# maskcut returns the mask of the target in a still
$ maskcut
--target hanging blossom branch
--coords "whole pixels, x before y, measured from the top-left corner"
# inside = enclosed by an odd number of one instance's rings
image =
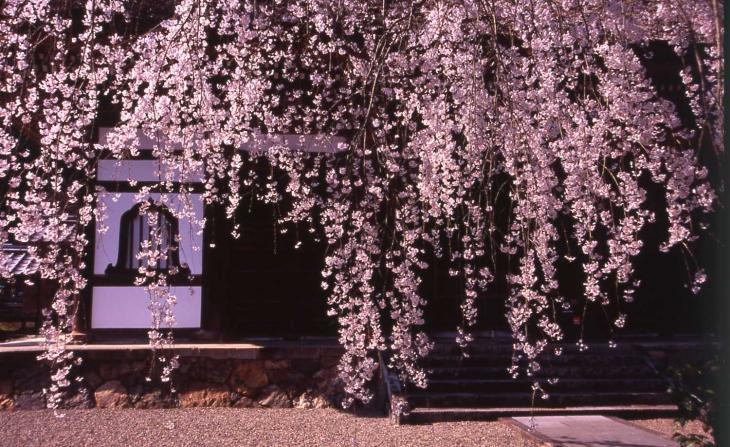
[[[466,350],[477,321],[477,303],[498,276],[508,284],[507,317],[515,339],[514,371],[534,375],[539,369],[538,355],[563,336],[555,311],[569,306],[560,291],[559,272],[567,262],[580,265],[586,301],[603,307],[618,328],[625,323],[624,303],[629,303],[638,284],[633,265],[643,246],[640,234],[662,212],[670,223],[662,250],[690,250],[699,224],[715,205],[715,192],[699,153],[722,155],[723,115],[722,4],[709,0],[680,5],[664,0],[527,2],[492,0],[408,1],[278,1],[188,0],[172,3],[97,1],[61,3],[35,0],[3,2],[0,14],[0,169],[0,241],[26,242],[42,263],[41,277],[57,282],[58,291],[44,331],[50,347],[44,356],[55,364],[53,407],[68,384],[70,315],[85,284],[82,260],[88,244],[83,232],[94,214],[101,218],[96,192],[88,189],[97,159],[136,157],[141,134],[157,142],[151,153],[160,163],[160,184],[137,195],[139,203],[152,194],[180,193],[183,206],[173,212],[202,230],[205,222],[193,213],[188,187],[173,189],[203,173],[205,204],[222,204],[238,238],[235,214],[245,196],[288,206],[277,219],[282,231],[299,223],[328,244],[322,283],[345,350],[339,370],[350,396],[345,403],[371,399],[370,381],[378,368],[375,352],[386,349],[402,379],[424,387],[428,381],[419,361],[432,346],[422,329],[426,300],[419,281],[432,255],[448,259],[451,274],[464,282],[457,342]],[[149,336],[154,349],[171,345],[175,300],[166,273],[150,267],[167,256],[158,233],[142,253],[139,283],[149,291],[154,324]],[[678,75],[687,97],[675,103],[661,95],[645,67],[651,47],[665,44],[685,65]],[[315,155],[295,151],[275,135],[303,134],[336,151]],[[104,143],[93,144],[94,126],[101,106],[117,109],[120,118]],[[653,184],[663,192],[667,208],[650,210],[645,197]],[[705,279],[699,266],[691,264],[694,291]]]
[[[29,252],[40,262],[40,279],[54,281],[56,289],[51,308],[44,312],[46,320],[41,329],[47,351],[38,357],[49,362],[53,370],[51,387],[46,391],[49,408],[57,408],[70,384],[68,372],[81,360],[66,350],[82,290],[86,287],[87,280],[82,274],[88,241],[84,231],[92,220],[95,198],[88,185],[96,155],[90,142],[89,131],[96,117],[99,92],[105,87],[110,73],[108,63],[100,57],[101,35],[110,22],[115,9],[114,4],[99,5],[92,1],[78,4],[85,12],[76,18],[80,30],[73,30],[69,11],[53,2],[8,2],[3,3],[0,15],[0,55],[0,177],[3,186],[0,195],[0,244],[11,240],[29,245]]]

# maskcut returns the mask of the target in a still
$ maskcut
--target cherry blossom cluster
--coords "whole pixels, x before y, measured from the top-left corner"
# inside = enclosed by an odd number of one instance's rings
[[[50,404],[57,407],[74,357],[66,350],[85,277],[88,225],[105,214],[99,191],[91,187],[97,161],[103,158],[123,160],[139,156],[142,135],[155,142],[151,155],[161,166],[158,185],[142,187],[136,201],[145,204],[153,194],[162,205],[172,193],[182,197],[174,215],[202,232],[206,222],[192,211],[190,182],[203,176],[205,204],[224,206],[236,237],[240,236],[235,216],[245,197],[284,205],[276,226],[283,231],[300,224],[328,245],[322,284],[345,351],[339,367],[349,395],[345,403],[370,400],[378,351],[389,350],[390,365],[403,380],[424,387],[428,378],[418,362],[433,346],[423,330],[426,299],[421,279],[436,258],[447,258],[451,274],[463,282],[457,341],[466,350],[478,321],[477,308],[497,276],[507,281],[507,318],[514,335],[514,370],[533,375],[539,368],[538,355],[563,336],[555,311],[570,306],[560,291],[560,271],[567,263],[580,266],[584,298],[606,310],[620,329],[638,283],[633,264],[643,247],[641,232],[663,212],[670,224],[661,250],[690,251],[700,222],[714,207],[716,196],[701,151],[722,155],[723,115],[722,3],[704,0],[682,4],[666,0],[562,0],[555,2],[460,0],[435,1],[301,0],[282,1],[184,0],[178,2],[7,0],[0,9],[0,240],[26,243],[41,263],[41,277],[55,282],[58,290],[43,331],[49,348],[43,356],[55,365]],[[154,349],[171,347],[175,300],[167,273],[154,268],[167,254],[159,231],[143,248],[137,284],[148,289],[152,318],[150,341]],[[651,47],[665,44],[682,63],[677,73],[685,99],[676,102],[661,95],[647,69]],[[118,113],[114,128],[101,143],[95,132],[104,106]],[[667,207],[657,211],[647,204],[647,187],[662,190]],[[690,265],[693,292],[706,280],[703,270]],[[327,151],[307,152],[305,136]],[[175,358],[163,357],[166,376],[175,368]],[[148,220],[156,219],[143,204]]]

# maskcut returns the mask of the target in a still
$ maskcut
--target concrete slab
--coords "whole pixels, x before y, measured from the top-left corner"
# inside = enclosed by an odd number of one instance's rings
[[[550,446],[573,447],[677,447],[678,443],[657,434],[635,426],[617,418],[598,415],[562,415],[558,416],[515,417],[510,418],[514,425],[529,433],[529,435]]]
[[[419,407],[412,409],[407,418],[408,423],[427,423],[457,421],[474,421],[499,419],[511,424],[510,417],[530,415],[575,415],[598,414],[620,417],[629,417],[633,416],[673,418],[677,413],[677,405],[615,405],[613,406],[547,407],[488,407],[484,408],[442,407]]]
[[[336,339],[328,340],[323,339],[290,341],[286,340],[249,339],[248,342],[230,343],[179,342],[172,345],[171,351],[182,356],[200,356],[213,358],[230,359],[286,358],[293,359],[317,359],[323,357],[339,357],[343,349],[337,344]],[[111,353],[145,351],[151,350],[149,344],[136,342],[126,343],[122,342],[112,343],[95,342],[86,344],[66,344],[66,350],[78,352],[106,352]],[[0,356],[7,354],[30,353],[36,353],[44,351],[41,339],[27,339],[12,342],[0,343]]]

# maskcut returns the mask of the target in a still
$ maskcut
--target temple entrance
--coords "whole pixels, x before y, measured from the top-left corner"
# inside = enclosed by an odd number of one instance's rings
[[[439,259],[434,257],[429,260],[429,267],[422,277],[421,291],[427,302],[424,312],[425,327],[426,333],[435,334],[454,333],[462,323],[461,305],[464,297],[464,285],[463,278],[449,276],[450,266],[446,256]],[[509,330],[505,312],[505,296],[504,285],[498,281],[491,284],[487,293],[480,293],[476,301],[478,315],[476,324],[471,331],[476,334],[487,333],[491,334],[495,331],[505,332]]]
[[[212,230],[207,235],[205,288],[208,305],[204,313],[213,313],[214,323],[225,339],[234,340],[249,337],[278,337],[293,339],[310,336],[337,336],[337,324],[334,318],[327,316],[326,292],[321,289],[321,275],[326,247],[325,243],[315,241],[313,236],[304,230],[295,231],[290,228],[283,235],[276,226],[275,207],[256,201],[239,206],[237,221],[240,225],[240,237],[236,239],[231,236],[232,224],[218,207],[210,210],[208,217]],[[463,281],[448,275],[448,261],[433,259],[427,272],[423,272],[421,290],[428,303],[424,310],[426,332],[433,334],[453,333],[462,322],[460,307],[463,297]],[[479,315],[474,334],[508,330],[505,314],[504,295],[493,286],[488,295],[479,297],[477,301]]]
[[[211,279],[209,283],[208,299],[216,300],[220,314],[220,329],[225,339],[236,339],[247,337],[279,337],[290,339],[306,336],[336,336],[336,322],[326,315],[326,295],[320,286],[325,244],[316,242],[309,233],[290,230],[282,235],[275,226],[275,210],[273,206],[254,201],[239,208],[236,221],[240,224],[240,236],[237,240],[231,235],[232,223],[224,217],[222,210],[215,211],[212,224],[215,229],[210,236],[213,247],[208,265]],[[299,240],[299,248],[294,247]]]

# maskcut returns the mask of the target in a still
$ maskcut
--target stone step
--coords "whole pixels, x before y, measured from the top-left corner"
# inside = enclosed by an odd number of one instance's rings
[[[467,366],[498,367],[506,369],[512,364],[511,357],[498,355],[483,355],[467,357],[463,357],[459,355],[441,355],[437,356],[430,356],[423,360],[423,366],[427,368],[436,367],[451,367],[455,368]]]
[[[523,376],[521,368],[519,378],[513,378],[507,370],[512,364],[512,345],[503,341],[491,344],[483,339],[482,343],[470,345],[467,351],[470,355],[466,358],[457,345],[445,343],[438,344],[423,363],[429,378],[429,387],[424,390],[405,387],[404,392],[414,415],[422,414],[408,420],[439,420],[472,419],[495,413],[494,409],[511,408],[518,412],[528,410],[560,411],[566,408],[591,408],[602,407],[631,408],[672,404],[666,392],[667,384],[649,365],[640,353],[630,345],[612,348],[607,345],[591,345],[587,351],[581,351],[574,345],[561,345],[562,354],[558,356],[550,349],[537,358],[541,368],[535,375],[548,395],[548,399],[533,398],[531,385],[537,379]],[[549,384],[547,378],[560,378],[556,384]]]
[[[496,379],[511,378],[506,367],[460,367],[458,368],[446,366],[447,367],[433,367],[427,368],[429,380],[448,379]]]
[[[548,392],[558,391],[563,392],[615,392],[619,391],[626,392],[653,392],[660,393],[665,392],[667,385],[662,378],[623,378],[619,379],[611,378],[595,378],[591,379],[581,378],[576,379],[564,378],[553,384],[541,382],[541,386]],[[498,394],[514,392],[523,392],[531,390],[531,386],[534,381],[530,379],[516,379],[507,378],[503,379],[430,379],[427,390],[413,389],[407,390],[411,396],[421,393],[466,392],[489,393]]]
[[[412,408],[451,408],[455,407],[464,408],[515,407],[529,407],[533,405],[532,393],[528,392],[502,393],[498,394],[465,392],[443,393],[426,392],[421,394],[412,394],[407,397]],[[534,407],[594,406],[599,405],[657,405],[670,403],[669,397],[664,393],[646,392],[552,392],[548,399],[535,398]]]
[[[602,367],[586,367],[574,366],[554,367],[550,366],[544,367],[539,371],[538,377],[549,378],[555,377],[562,378],[603,378],[607,377],[626,378],[647,378],[654,377],[655,373],[647,365],[622,366],[618,365],[609,369]],[[446,366],[428,368],[430,379],[494,379],[511,378],[506,367],[494,367],[472,366],[453,367]]]
[[[556,366],[586,366],[590,367],[599,366],[611,366],[646,365],[645,359],[635,354],[617,355],[586,354],[578,353],[574,354],[565,354],[558,356],[551,356],[538,359],[539,364],[543,367]],[[464,357],[460,355],[431,355],[424,360],[423,364],[427,367],[439,367],[450,366],[454,367],[467,366],[500,366],[509,367],[512,363],[512,356],[500,355],[479,354],[468,357]]]
[[[465,349],[466,352],[472,354],[502,354],[507,356],[511,356],[513,352],[513,344],[501,343],[496,344],[485,344],[471,345]],[[452,343],[448,344],[444,343],[436,343],[433,348],[430,354],[433,355],[461,355],[463,351],[458,345]]]
[[[460,355],[464,351],[471,354],[490,353],[499,353],[511,355],[513,351],[513,343],[502,341],[494,342],[490,340],[478,340],[470,344],[463,349],[450,340],[440,340],[435,341],[431,354],[436,355],[446,354],[449,355]],[[559,348],[564,354],[593,354],[608,355],[631,354],[635,355],[635,349],[630,343],[620,343],[616,346],[612,347],[605,343],[590,344],[586,350],[581,351],[575,343],[560,343],[558,344],[552,344],[545,350],[543,355],[549,356],[553,354],[555,349]]]

